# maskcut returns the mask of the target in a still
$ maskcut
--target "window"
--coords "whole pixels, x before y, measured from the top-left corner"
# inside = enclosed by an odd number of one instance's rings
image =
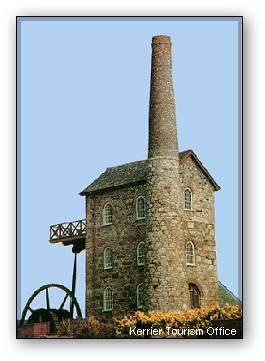
[[[192,192],[190,188],[186,188],[184,193],[185,203],[185,209],[188,210],[192,210]]]
[[[191,283],[189,283],[189,287],[190,303],[191,308],[199,308],[201,303],[201,299],[200,292],[198,288],[195,284]]]
[[[104,267],[105,271],[107,269],[111,269],[112,267],[112,252],[111,247],[110,249],[109,247],[104,250]]]
[[[106,311],[111,311],[113,308],[113,295],[112,288],[108,287],[104,290],[103,301],[103,310]]]
[[[106,225],[112,224],[112,216],[113,212],[112,205],[109,203],[108,203],[104,206],[103,213],[103,224]]]
[[[137,308],[143,308],[144,302],[144,284],[142,283],[137,286]]]
[[[136,209],[137,219],[144,219],[146,216],[146,203],[144,197],[141,196],[137,198],[136,205]]]
[[[145,244],[144,242],[140,242],[137,247],[137,265],[140,266],[145,264]]]
[[[192,242],[190,241],[189,241],[186,246],[186,261],[187,265],[195,265],[195,257],[194,246]]]

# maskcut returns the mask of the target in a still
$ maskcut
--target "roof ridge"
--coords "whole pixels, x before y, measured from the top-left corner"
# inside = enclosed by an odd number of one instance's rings
[[[120,164],[116,166],[107,167],[106,170],[107,171],[111,169],[122,167],[128,165],[134,164],[136,163],[140,163],[148,161],[148,158],[146,159],[135,161],[130,162],[126,163]],[[178,152],[181,153],[194,152],[190,149],[182,151]]]
[[[116,166],[108,167],[107,166],[106,171],[116,168],[122,167],[124,166],[133,164],[138,163],[146,162],[148,159],[144,159],[146,160],[142,160],[130,162],[121,164]]]

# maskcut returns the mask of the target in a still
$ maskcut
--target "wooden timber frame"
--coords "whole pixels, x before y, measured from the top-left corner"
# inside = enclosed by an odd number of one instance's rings
[[[50,226],[50,237],[49,239],[50,243],[61,243],[65,246],[73,245],[73,250],[72,248],[73,253],[78,253],[85,249],[86,226],[86,220],[85,219],[57,224]]]

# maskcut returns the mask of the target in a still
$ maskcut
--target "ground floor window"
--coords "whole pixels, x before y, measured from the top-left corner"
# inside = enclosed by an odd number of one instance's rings
[[[200,292],[198,288],[195,284],[191,283],[189,283],[189,288],[190,304],[191,308],[197,308],[201,306],[201,297]]]
[[[108,287],[104,290],[103,301],[103,307],[104,311],[111,311],[113,308],[113,295],[112,288]]]
[[[137,308],[142,308],[144,303],[144,284],[142,283],[137,286]]]

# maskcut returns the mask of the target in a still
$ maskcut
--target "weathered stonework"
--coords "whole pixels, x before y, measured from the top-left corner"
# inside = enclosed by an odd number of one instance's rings
[[[185,275],[182,271],[183,267],[181,254],[178,250],[178,239],[180,222],[179,213],[179,160],[174,97],[172,74],[171,43],[170,38],[166,36],[153,37],[152,46],[152,63],[150,97],[149,126],[148,166],[147,177],[147,207],[148,211],[147,222],[147,255],[145,284],[146,288],[146,309],[153,310],[172,311],[186,303],[184,290],[186,289]]]
[[[146,220],[136,220],[136,200],[139,195],[147,196],[146,183],[93,193],[87,197],[87,236],[86,243],[87,265],[87,298],[86,303],[87,315],[93,314],[100,318],[116,316],[137,311],[136,298],[136,286],[146,280],[145,267],[137,265],[136,247],[140,241],[146,241]],[[218,303],[218,290],[216,264],[215,230],[214,213],[214,188],[193,159],[189,158],[180,163],[180,186],[179,215],[176,235],[172,243],[168,243],[169,251],[164,247],[158,247],[157,251],[161,260],[161,264],[154,268],[154,274],[151,283],[158,287],[158,282],[165,273],[163,264],[168,262],[168,251],[176,257],[173,261],[173,267],[181,279],[182,289],[177,285],[167,297],[175,299],[176,295],[182,302],[177,302],[175,308],[180,310],[189,308],[188,287],[189,282],[195,283],[201,291],[201,306],[211,305]],[[108,286],[112,287],[114,298],[113,312],[103,312],[103,291]],[[111,202],[113,206],[113,224],[107,227],[102,224],[102,215],[103,207],[107,202]],[[186,243],[191,240],[195,247],[195,266],[186,266]],[[103,263],[103,252],[106,247],[111,247],[113,252],[113,268],[109,270],[104,270]],[[184,191],[187,186],[193,190],[193,210],[184,210]],[[167,225],[161,223],[161,232],[167,231]],[[189,222],[193,224],[192,228],[188,226]]]
[[[200,306],[218,304],[218,285],[216,263],[214,204],[214,193],[219,187],[192,151],[178,153],[178,146],[175,113],[175,105],[171,69],[171,42],[168,36],[153,37],[153,43],[149,124],[149,141],[148,160],[127,164],[117,167],[109,168],[96,180],[81,193],[86,196],[87,231],[86,236],[86,308],[87,316],[92,314],[101,319],[119,316],[137,311],[137,285],[144,283],[145,297],[143,309],[168,311],[175,310],[184,310],[190,308],[189,283],[195,284],[200,292]],[[136,201],[139,196],[143,196],[147,204],[147,217],[138,221],[136,214]],[[113,310],[103,311],[103,292],[106,287],[111,287],[113,292]],[[137,245],[142,241],[146,244],[146,258],[144,267],[137,265]],[[111,203],[113,210],[112,225],[103,225],[103,209],[107,202]],[[106,247],[111,247],[113,256],[113,265],[111,269],[104,270],[103,254]],[[186,245],[190,240],[195,246],[195,265],[187,265]],[[192,190],[192,210],[185,210],[184,194],[186,187]]]
[[[99,193],[87,198],[87,234],[86,245],[87,261],[86,265],[87,269],[86,273],[87,295],[86,304],[87,315],[95,315],[98,317],[105,317],[116,316],[136,310],[136,291],[137,285],[144,281],[144,266],[137,266],[137,246],[139,242],[145,240],[145,220],[137,220],[136,215],[136,200],[139,195],[145,196],[145,185],[138,185],[125,188]],[[103,291],[107,286],[113,288],[113,297],[115,306],[112,312],[103,312]],[[104,226],[102,222],[102,211],[106,202],[111,202],[113,207],[113,224]],[[103,255],[105,247],[111,247],[113,254],[113,268],[109,270],[104,270],[103,261]]]

